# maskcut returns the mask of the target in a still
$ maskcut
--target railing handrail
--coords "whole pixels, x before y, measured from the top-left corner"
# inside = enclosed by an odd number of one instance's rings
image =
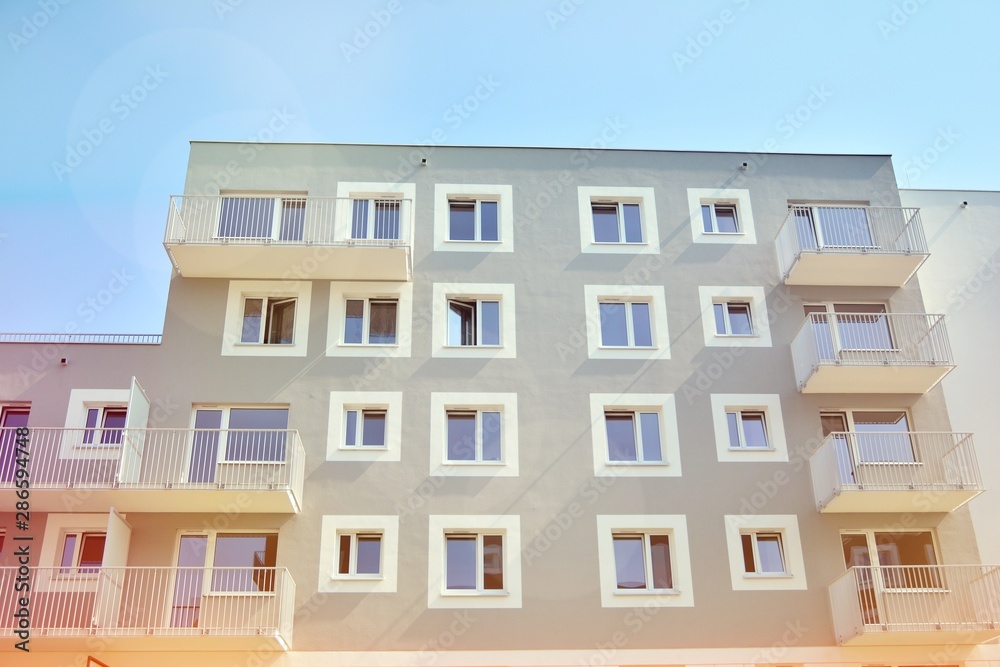
[[[0,334],[0,343],[43,343],[86,344],[141,344],[158,345],[162,343],[162,334],[143,334],[83,333],[16,333],[6,332]]]
[[[860,317],[868,317],[873,319],[886,318],[890,320],[901,320],[905,318],[924,318],[928,323],[928,331],[934,326],[945,319],[945,314],[939,313],[910,313],[906,312],[866,313],[836,312],[807,313],[802,324],[793,337],[793,339],[812,324],[828,324],[832,321],[836,322],[839,318]]]

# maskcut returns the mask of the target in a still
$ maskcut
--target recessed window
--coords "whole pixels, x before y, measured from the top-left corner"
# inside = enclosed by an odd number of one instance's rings
[[[504,540],[501,534],[478,533],[480,534],[449,534],[445,536],[446,545],[445,554],[445,590],[449,592],[458,592],[467,591],[477,593],[497,592],[501,594],[504,590]]]
[[[397,198],[355,198],[352,203],[352,210],[350,239],[357,240],[400,240],[400,223],[401,199]]]
[[[751,306],[750,302],[733,301],[727,302],[713,303],[713,309],[716,334],[722,336],[750,336],[754,335]]]
[[[740,232],[739,222],[736,203],[702,203],[701,209],[703,229],[705,233],[728,234],[735,234]]]
[[[671,563],[669,534],[628,534],[623,533],[613,535],[617,590],[641,590],[646,591],[669,590],[673,588],[673,577]]]
[[[784,558],[781,533],[777,532],[750,531],[741,533],[741,540],[743,555],[744,569],[747,574],[774,574],[786,572]]]
[[[275,571],[277,543],[278,538],[277,534],[235,533],[220,533],[216,536],[214,553],[211,589],[218,592],[274,592]]]
[[[346,306],[344,332],[344,343],[349,344],[380,345],[392,345],[397,343],[397,319],[398,301],[394,299],[371,299],[346,299]]]
[[[447,446],[446,453],[448,462],[502,462],[502,412],[492,410],[448,410],[446,415],[447,425]]]
[[[641,213],[641,208],[639,203],[596,201],[591,204],[593,224],[594,241],[598,243],[643,243]]]
[[[625,411],[606,411],[605,416],[605,423],[608,445],[608,461],[615,462],[659,463],[663,461],[661,442],[660,415],[654,411],[637,412]]]
[[[87,407],[85,428],[83,435],[83,444],[120,444],[124,427],[126,422],[127,408],[120,406]]]
[[[345,423],[346,431],[344,443],[346,447],[386,447],[386,411],[379,409],[362,410],[358,409],[348,409],[345,415]]]
[[[245,297],[243,306],[241,343],[262,344],[293,344],[296,298],[280,297]]]
[[[726,416],[729,432],[729,445],[731,449],[766,449],[770,447],[768,440],[765,412],[757,410],[734,410],[726,412]]]
[[[601,301],[599,305],[601,336],[601,345],[605,347],[642,347],[647,348],[653,346],[653,337],[651,324],[650,303],[642,301],[635,302]]]
[[[452,346],[472,347],[483,346],[499,346],[501,342],[501,313],[499,300],[478,300],[448,299],[448,312],[447,345]]]
[[[500,241],[499,232],[499,202],[494,200],[454,199],[448,202],[449,210],[448,241],[477,241],[496,242]]]
[[[239,463],[286,462],[289,437],[287,408],[210,406],[197,406],[194,411],[193,430],[191,434],[190,460],[187,464],[185,481],[193,483],[215,483],[224,481],[219,476],[233,473],[232,467],[222,464]]]
[[[382,542],[382,535],[378,533],[340,533],[338,537],[338,574],[348,576],[381,576]]]
[[[857,531],[841,533],[844,559],[846,567],[880,566],[874,572],[870,571],[861,576],[869,579],[875,574],[880,577],[883,587],[891,589],[938,589],[943,587],[932,533],[928,531]]]
[[[101,532],[69,532],[64,535],[60,559],[60,574],[96,574],[102,565],[107,533]]]

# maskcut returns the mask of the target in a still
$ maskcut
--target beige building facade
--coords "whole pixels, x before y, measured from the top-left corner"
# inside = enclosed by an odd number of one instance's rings
[[[978,459],[990,445],[982,417],[955,407],[980,378],[971,340],[958,346],[938,293],[925,277],[938,252],[920,205],[900,195],[888,156],[751,154],[571,149],[194,142],[183,195],[170,198],[163,243],[174,268],[162,335],[4,334],[0,341],[0,532],[1,663],[51,666],[101,661],[108,665],[230,664],[305,667],[332,665],[832,665],[845,666],[1000,665],[1000,570],[976,519],[978,497],[990,484]]]

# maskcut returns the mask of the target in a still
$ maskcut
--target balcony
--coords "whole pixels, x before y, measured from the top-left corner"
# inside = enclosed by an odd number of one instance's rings
[[[407,199],[363,199],[293,196],[173,196],[170,202],[164,245],[176,270],[181,276],[207,278],[371,280],[403,281],[411,278],[412,218],[412,201]]]
[[[791,343],[792,358],[798,387],[803,393],[868,393],[925,394],[955,367],[943,315],[915,314],[811,313]]]
[[[822,512],[951,512],[981,493],[983,488],[971,434],[958,433],[904,432],[865,433],[841,432],[830,434],[810,459],[813,486],[818,509]]]
[[[932,565],[928,566],[866,566],[852,567],[829,587],[837,642],[842,645],[902,645],[951,644],[962,645],[979,644],[1000,636],[1000,567],[991,565]]]
[[[301,508],[305,455],[297,430],[233,429],[93,429],[31,428],[28,447],[28,469],[32,510],[41,511],[106,512],[111,505],[123,512],[214,512],[225,506],[240,507],[240,511],[260,513],[296,513]],[[7,458],[8,463],[0,467],[0,503],[12,507],[16,500],[13,458]],[[14,442],[14,429],[0,429],[0,442],[6,446]]]
[[[265,647],[273,651],[287,651],[291,645],[296,585],[285,568],[106,567],[85,572],[55,567],[30,567],[30,645],[33,650],[76,651],[91,649],[96,636],[113,651],[255,651]],[[0,634],[7,638],[3,650],[13,650],[17,620],[12,616],[18,608],[15,590],[16,567],[0,568],[0,616]]]
[[[886,286],[900,287],[906,283],[926,259],[929,253],[918,209],[893,207],[791,205],[787,218],[775,239],[781,276],[786,285]]]

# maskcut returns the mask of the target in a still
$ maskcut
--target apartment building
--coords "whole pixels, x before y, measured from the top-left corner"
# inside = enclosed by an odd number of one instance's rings
[[[1,339],[0,596],[3,664],[162,665],[597,665],[1000,666],[1000,568],[981,559],[969,504],[985,489],[969,425],[949,413],[941,382],[957,365],[946,318],[925,307],[922,266],[935,258],[917,207],[901,202],[889,157],[522,148],[193,142],[184,194],[169,198],[164,245],[174,269],[162,335],[8,334]]]

